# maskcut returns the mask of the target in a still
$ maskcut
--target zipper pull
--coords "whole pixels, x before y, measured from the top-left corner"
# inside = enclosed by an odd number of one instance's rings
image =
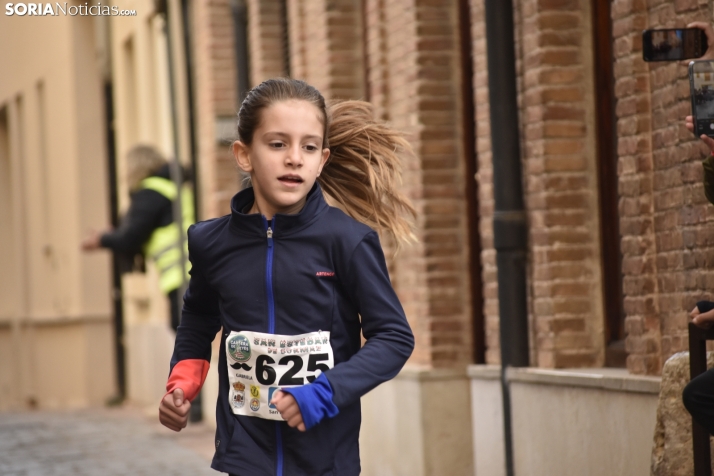
[[[268,227],[266,233],[268,241],[268,246],[271,247],[272,247],[273,243],[273,232],[271,227]]]

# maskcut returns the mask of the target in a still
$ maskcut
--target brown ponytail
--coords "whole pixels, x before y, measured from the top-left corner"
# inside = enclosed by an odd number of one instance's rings
[[[331,103],[328,109],[329,119],[328,138],[330,157],[318,179],[322,188],[348,215],[378,231],[390,233],[399,244],[416,240],[410,221],[404,216],[415,217],[416,213],[408,198],[397,189],[401,178],[401,162],[397,151],[411,152],[411,147],[401,134],[382,123],[375,121],[371,103],[351,100]]]
[[[292,99],[308,101],[321,111],[326,132],[323,147],[330,147],[330,157],[318,179],[324,193],[348,215],[380,232],[392,235],[398,244],[416,241],[410,221],[404,217],[415,218],[416,212],[409,200],[397,189],[401,178],[401,166],[398,151],[411,152],[411,147],[402,135],[374,119],[371,104],[363,101],[348,101],[336,102],[327,107],[324,98],[315,88],[300,80],[284,78],[276,78],[265,81],[248,92],[241,106],[238,116],[238,137],[244,144],[252,143],[254,130],[259,126],[261,110],[277,102]]]

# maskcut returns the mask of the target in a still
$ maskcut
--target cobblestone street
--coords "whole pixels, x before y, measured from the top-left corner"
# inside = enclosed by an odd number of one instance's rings
[[[155,475],[218,476],[223,474],[210,469],[210,461],[212,454],[213,430],[202,424],[191,425],[178,434],[164,428],[155,420],[135,409],[120,408],[59,412],[42,411],[0,414],[0,476],[98,476]]]

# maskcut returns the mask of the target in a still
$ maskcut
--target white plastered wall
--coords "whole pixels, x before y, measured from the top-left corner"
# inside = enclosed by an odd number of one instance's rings
[[[659,378],[629,375],[624,369],[593,369],[553,370],[525,368],[511,369],[507,372],[511,395],[511,404],[514,470],[516,475],[543,476],[574,474],[588,476],[637,475],[649,474],[659,388]],[[473,413],[473,435],[476,476],[506,475],[503,438],[502,404],[499,375],[501,369],[491,366],[470,366],[468,371],[471,381]]]
[[[92,17],[70,16],[22,17],[3,14],[0,18],[0,63],[5,65],[0,80],[0,246],[3,269],[0,279],[0,410],[37,406],[41,408],[76,407],[100,404],[115,392],[108,256],[100,254],[82,254],[79,244],[89,226],[102,227],[107,223],[106,143],[101,70],[96,53],[96,23]]]
[[[360,451],[363,476],[438,476],[442,475],[463,476],[473,474],[471,419],[469,383],[464,370],[436,369],[421,369],[406,366],[395,379],[381,385],[362,398],[362,426],[360,436]]]

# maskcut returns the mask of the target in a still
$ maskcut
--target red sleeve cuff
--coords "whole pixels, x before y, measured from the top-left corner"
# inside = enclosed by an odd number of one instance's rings
[[[208,361],[201,359],[186,359],[178,362],[172,370],[166,386],[167,394],[172,393],[175,389],[180,388],[184,391],[184,398],[193,401],[198,394],[206,378],[210,365]]]

